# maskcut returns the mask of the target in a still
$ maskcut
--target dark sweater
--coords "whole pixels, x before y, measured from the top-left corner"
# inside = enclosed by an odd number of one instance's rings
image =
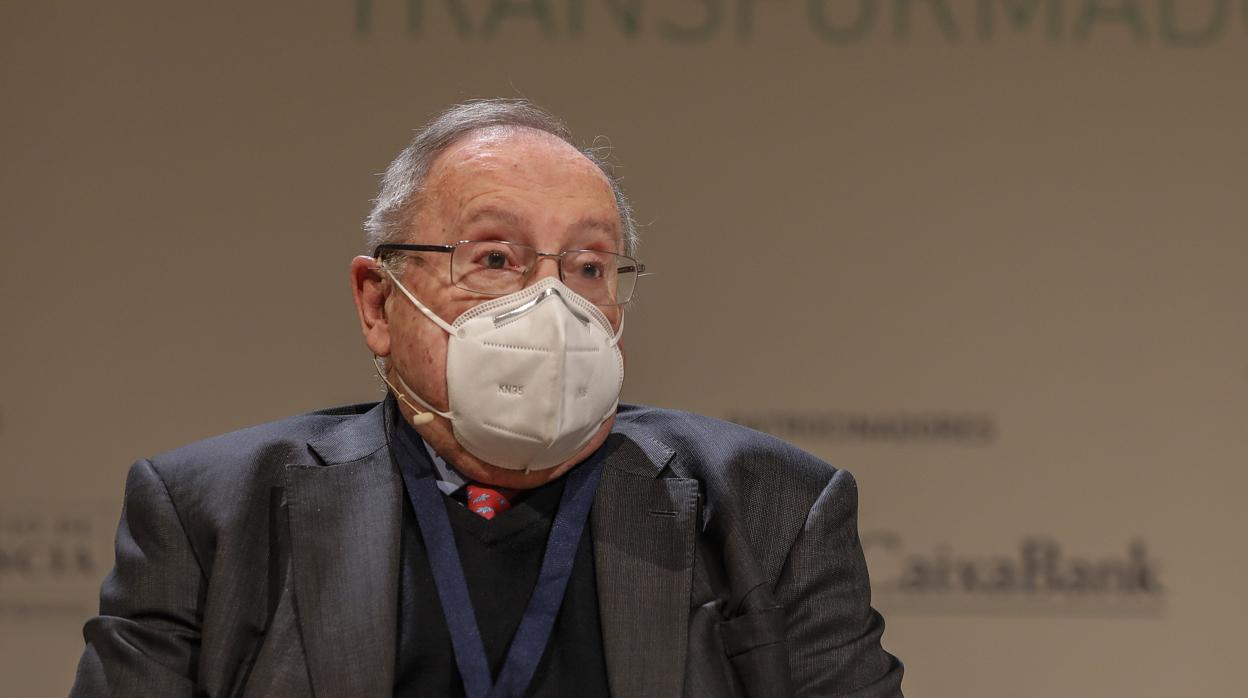
[[[563,479],[528,492],[507,511],[488,521],[446,496],[444,500],[491,671],[496,678],[537,580],[550,528],[563,491]],[[464,696],[463,686],[458,672],[447,626],[411,501],[405,502],[401,540],[401,570],[394,696]],[[544,654],[526,696],[604,696],[608,694],[596,592],[591,536],[587,530],[581,538],[567,590]]]

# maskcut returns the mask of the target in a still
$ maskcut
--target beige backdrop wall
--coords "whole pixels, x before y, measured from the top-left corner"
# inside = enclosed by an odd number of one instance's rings
[[[646,230],[642,256],[655,270],[629,317],[627,399],[735,419],[790,439],[858,475],[862,490],[861,525],[890,648],[905,660],[910,696],[1238,696],[1244,605],[1248,384],[1246,195],[1248,3],[1236,1],[574,0],[120,3],[9,1],[0,6],[0,166],[3,340],[0,353],[0,694],[63,695],[81,648],[80,628],[108,566],[125,470],[133,460],[194,439],[301,411],[379,396],[350,305],[346,273],[379,172],[428,114],[465,97],[525,95],[563,115],[584,138],[608,134]]]

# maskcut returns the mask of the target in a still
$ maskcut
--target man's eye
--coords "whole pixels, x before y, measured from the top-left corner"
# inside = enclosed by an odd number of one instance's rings
[[[508,261],[507,256],[501,252],[497,251],[491,251],[484,256],[482,260],[483,266],[492,269],[502,269],[506,268]]]
[[[603,271],[600,265],[589,263],[583,263],[580,267],[580,276],[585,279],[600,279],[603,275]]]

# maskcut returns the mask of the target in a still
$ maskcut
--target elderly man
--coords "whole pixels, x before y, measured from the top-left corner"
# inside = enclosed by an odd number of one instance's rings
[[[608,168],[589,151],[577,149],[559,120],[523,101],[497,100],[453,107],[422,130],[389,168],[367,226],[373,255],[352,260],[350,277],[363,334],[390,394],[379,404],[327,410],[206,440],[133,465],[128,479],[115,567],[102,588],[100,615],[88,621],[74,695],[423,696],[900,695],[901,665],[881,648],[882,618],[871,608],[867,572],[856,533],[856,485],[849,474],[766,435],[695,415],[617,404],[624,364],[620,343],[626,308],[641,273],[629,208]]]

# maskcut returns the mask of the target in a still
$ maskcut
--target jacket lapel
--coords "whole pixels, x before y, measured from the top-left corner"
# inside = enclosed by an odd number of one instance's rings
[[[680,695],[683,691],[698,494],[698,481],[686,478],[658,477],[675,452],[631,427],[617,422],[617,431],[610,436],[612,451],[607,459],[591,516],[598,597],[609,685],[615,696]]]
[[[315,695],[388,695],[392,690],[395,655],[395,636],[402,495],[401,481],[393,466],[385,434],[387,410],[382,404],[365,414],[348,420],[325,437],[308,444],[326,466],[288,466],[286,474],[292,549],[292,572],[296,609]]]

